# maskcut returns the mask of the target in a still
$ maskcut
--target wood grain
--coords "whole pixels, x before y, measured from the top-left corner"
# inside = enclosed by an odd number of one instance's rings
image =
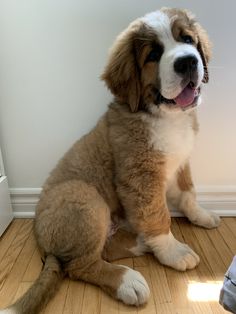
[[[185,218],[172,219],[172,232],[178,240],[186,243],[192,247],[202,260],[196,269],[182,273],[161,265],[153,256],[149,254],[134,259],[130,258],[117,261],[114,263],[125,265],[141,272],[148,282],[151,294],[148,303],[144,306],[139,308],[127,306],[113,299],[98,288],[83,282],[77,282],[65,279],[56,295],[42,312],[44,314],[123,314],[127,313],[144,314],[193,314],[215,314],[228,313],[218,304],[218,300],[210,301],[191,300],[188,295],[190,283],[218,283],[223,281],[224,275],[236,251],[236,218],[224,218],[219,228],[212,230],[206,230],[192,225]],[[13,221],[0,240],[0,308],[4,307],[18,298],[30,287],[40,273],[42,265],[32,230],[33,221],[29,219],[19,219]]]

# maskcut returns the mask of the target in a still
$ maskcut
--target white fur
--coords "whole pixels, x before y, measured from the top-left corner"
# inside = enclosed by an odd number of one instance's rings
[[[175,41],[171,43],[166,37],[164,43],[165,50],[160,61],[160,67],[161,89],[161,94],[168,99],[172,99],[179,95],[184,87],[181,86],[182,78],[180,75],[175,72],[174,67],[174,63],[178,58],[189,55],[193,55],[197,58],[198,62],[197,70],[198,74],[198,80],[196,83],[197,87],[199,87],[202,81],[204,74],[204,69],[203,65],[202,60],[199,53],[195,47],[189,44],[179,43]]]
[[[178,270],[183,271],[196,267],[200,260],[197,254],[187,245],[180,242],[174,238],[173,234],[170,232],[167,234],[163,234],[152,238],[147,240],[146,242],[151,248],[154,254],[162,264],[166,265]]]
[[[162,153],[166,156],[166,174],[167,182],[171,180],[173,176],[179,167],[188,159],[193,147],[194,143],[195,135],[192,126],[192,119],[188,113],[180,111],[176,112],[166,112],[161,109],[156,109],[158,112],[158,117],[154,114],[155,115],[146,116],[144,121],[147,123],[150,135],[149,141],[150,145],[153,149],[158,151]]]
[[[192,192],[194,191],[186,191],[182,193],[181,200],[179,205],[179,209],[183,212],[190,221],[195,224],[206,228],[213,228],[217,227],[220,223],[220,219],[218,215],[212,212],[206,210],[199,206],[196,202],[195,193]]]
[[[143,22],[147,24],[154,29],[158,33],[161,37],[164,32],[167,38],[168,37],[173,38],[171,34],[170,25],[170,20],[168,16],[164,13],[160,11],[155,11],[145,15],[142,19]]]
[[[217,227],[220,223],[220,219],[218,215],[210,211],[204,209],[198,205],[196,199],[196,195],[193,189],[189,191],[181,191],[178,186],[176,176],[173,180],[169,186],[167,193],[167,198],[169,202],[173,204],[179,210],[184,213],[187,218],[193,223],[202,227],[209,228],[213,228]]]
[[[204,69],[201,57],[197,49],[193,45],[177,42],[174,38],[172,34],[171,27],[173,20],[168,17],[168,15],[161,11],[156,11],[146,15],[142,18],[143,22],[150,26],[156,31],[158,38],[162,43],[164,47],[164,52],[161,58],[159,68],[160,73],[159,74],[161,82],[161,93],[164,97],[168,99],[172,99],[178,96],[182,90],[181,81],[182,83],[182,77],[175,72],[174,67],[174,63],[178,58],[189,55],[193,55],[197,58],[198,62],[198,76],[197,87],[199,87],[203,78],[204,74]]]
[[[117,291],[117,298],[122,301],[126,304],[132,305],[136,305],[137,306],[146,303],[149,297],[150,293],[150,291],[147,283],[143,276],[138,272],[131,269],[127,267],[123,266],[127,269],[123,276],[121,285],[120,286]]]
[[[12,308],[7,308],[9,309],[0,310],[0,314],[17,314],[17,312]]]

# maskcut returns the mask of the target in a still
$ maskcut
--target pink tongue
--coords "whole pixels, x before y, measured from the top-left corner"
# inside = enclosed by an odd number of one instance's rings
[[[186,86],[180,94],[175,98],[174,99],[175,102],[182,107],[185,107],[191,104],[193,101],[195,97],[195,95],[196,89],[192,88],[188,85],[189,86]]]

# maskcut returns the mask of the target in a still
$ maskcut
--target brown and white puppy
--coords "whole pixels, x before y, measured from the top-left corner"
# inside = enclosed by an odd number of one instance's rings
[[[167,204],[167,200],[181,211],[195,224],[208,228],[216,227],[220,220],[216,215],[203,209],[197,204],[188,161],[198,127],[195,108],[201,101],[201,84],[208,81],[207,65],[210,57],[210,48],[207,34],[188,11],[164,8],[136,20],[118,37],[111,50],[108,62],[102,77],[115,97],[108,110],[92,131],[77,142],[58,164],[46,182],[37,207],[35,223],[35,235],[40,249],[45,259],[45,265],[39,277],[29,291],[15,304],[0,313],[36,313],[46,303],[65,274],[74,279],[80,279],[98,285],[114,297],[128,304],[139,305],[147,301],[150,289],[141,274],[127,267],[109,263],[109,261],[123,257],[141,255],[150,250],[162,264],[181,271],[194,268],[199,262],[199,257],[191,248],[175,239],[170,229],[171,220]],[[115,224],[119,230],[115,232]]]

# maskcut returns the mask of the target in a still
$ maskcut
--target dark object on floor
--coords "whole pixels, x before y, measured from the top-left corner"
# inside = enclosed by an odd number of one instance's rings
[[[225,275],[225,277],[222,289],[221,290],[219,303],[224,307],[224,309],[233,313],[236,313],[236,256],[235,256],[230,266]]]

